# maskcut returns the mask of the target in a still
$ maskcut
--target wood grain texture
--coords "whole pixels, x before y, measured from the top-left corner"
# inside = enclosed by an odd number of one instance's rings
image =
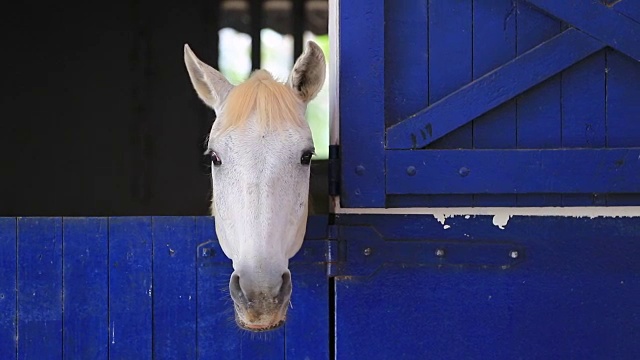
[[[466,86],[462,87],[445,98],[407,119],[388,129],[387,149],[412,149],[421,148],[446,135],[452,131],[510,99],[556,74],[603,47],[602,43],[577,30],[569,29],[541,45],[536,47]],[[431,131],[424,132],[424,128]]]
[[[62,309],[62,220],[58,218],[18,218],[18,292],[17,296],[18,304],[17,312],[18,320],[17,329],[18,359],[62,359],[63,328]]]
[[[63,349],[65,358],[74,359],[108,359],[109,319],[108,305],[109,293],[108,260],[109,256],[108,241],[108,218],[63,218],[63,284],[64,288],[63,315],[64,324],[63,335]]]
[[[640,61],[640,23],[611,9],[600,2],[579,0],[556,1],[552,0],[526,0],[531,4],[585,32],[637,61]],[[638,12],[638,4],[628,0],[628,6]]]
[[[196,307],[197,303],[196,282],[196,258],[197,244],[195,234],[195,217],[154,217],[152,225],[153,239],[153,347],[154,359],[195,359],[197,351],[196,323],[197,319]]]
[[[340,3],[340,97],[341,116],[340,129],[342,168],[341,198],[342,206],[349,207],[384,207],[385,201],[384,184],[385,180],[384,173],[384,112],[385,91],[384,84],[385,75],[384,70],[385,51],[384,44],[384,5],[382,1],[354,0]]]
[[[152,285],[152,242],[151,217],[113,217],[109,221],[109,358],[134,359],[152,359],[152,324],[153,320],[152,305],[153,290]]]
[[[477,45],[473,47],[473,68],[474,80],[506,63],[516,57],[516,46],[517,34],[516,30],[517,8],[516,3],[510,0],[506,0],[487,2],[476,0],[473,7],[473,42]],[[473,129],[473,148],[478,149],[507,149],[516,147],[517,131],[517,116],[515,100],[510,100],[472,121]],[[516,206],[516,195],[494,195],[488,196],[478,193],[474,198],[473,206]]]
[[[17,285],[17,222],[15,218],[0,218],[0,254],[0,271],[2,274],[0,281],[0,358],[10,360],[16,360],[17,348],[15,339],[17,338],[17,309],[16,305]]]
[[[544,150],[440,150],[418,151],[388,151],[387,164],[389,180],[386,191],[391,194],[526,194],[547,193],[551,194],[572,193],[631,193],[640,192],[640,184],[637,180],[640,176],[640,147],[629,149],[582,149]],[[406,170],[413,168],[411,173]]]

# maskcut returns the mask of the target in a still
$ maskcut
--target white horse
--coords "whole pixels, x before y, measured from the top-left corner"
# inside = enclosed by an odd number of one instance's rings
[[[184,60],[193,86],[201,100],[215,111],[217,116],[210,133],[208,148],[212,161],[213,202],[212,207],[218,238],[225,255],[232,260],[234,271],[231,276],[229,287],[234,304],[236,322],[241,328],[252,331],[265,331],[277,328],[284,324],[292,290],[291,274],[288,268],[289,259],[298,252],[302,244],[307,222],[310,163],[314,148],[311,132],[305,117],[306,106],[319,92],[325,80],[325,57],[317,44],[309,42],[305,51],[296,61],[286,84],[275,81],[269,73],[259,69],[244,83],[234,86],[220,73],[198,59],[186,44],[184,51]]]

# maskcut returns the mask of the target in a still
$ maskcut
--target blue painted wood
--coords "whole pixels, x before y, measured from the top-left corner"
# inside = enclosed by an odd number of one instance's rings
[[[482,46],[473,46],[473,68],[474,80],[516,57],[516,3],[511,0],[505,0],[489,2],[475,0],[473,4],[473,42]],[[473,121],[473,145],[475,149],[508,149],[516,147],[516,106],[515,101],[511,100],[479,117]],[[474,196],[474,206],[516,206],[516,195],[495,195],[487,196],[480,194]]]
[[[497,106],[546,79],[554,75],[603,47],[602,43],[576,30],[569,29],[541,45],[527,52],[510,62],[451,94],[437,103],[388,129],[387,149],[411,149],[423,147]],[[423,138],[420,130],[429,129]]]
[[[290,261],[290,271],[292,272],[293,290],[291,302],[292,306],[288,312],[288,317],[285,326],[285,358],[298,359],[330,359],[330,340],[329,319],[330,315],[329,304],[333,299],[329,298],[329,283],[326,275],[327,267],[326,263],[328,247],[328,216],[311,216],[308,220],[303,247]]]
[[[429,104],[435,103],[471,81],[473,77],[472,58],[472,27],[470,21],[472,17],[472,2],[464,2],[448,3],[444,2],[430,2],[428,12],[429,76]],[[446,137],[431,144],[431,148],[473,148],[472,125],[467,124],[452,132]],[[446,206],[445,204],[460,206],[471,206],[473,202],[473,196],[461,195],[430,195],[426,195],[427,206]],[[432,130],[428,128],[422,128],[420,134],[428,135]]]
[[[472,19],[472,2],[448,2],[436,1],[429,4],[429,84],[429,103],[433,104],[437,102],[471,81],[473,77],[472,54],[472,28],[470,20]],[[432,148],[472,148],[472,124],[465,124],[445,138],[432,144]],[[421,138],[424,132],[428,138],[432,131],[428,128],[426,121],[415,135]],[[471,201],[471,198],[465,200]]]
[[[404,1],[400,2],[384,2],[385,10],[384,16],[385,22],[384,30],[385,34],[384,57],[385,65],[384,69],[385,83],[385,122],[387,126],[392,125],[427,106],[429,99],[429,66],[428,31],[428,6],[426,1]]]
[[[348,263],[343,266],[342,273],[352,276],[371,276],[382,267],[410,265],[415,266],[460,267],[483,269],[504,269],[517,266],[526,260],[526,249],[522,246],[513,241],[485,241],[463,242],[449,241],[438,239],[428,239],[420,242],[413,239],[396,239],[387,242],[373,227],[346,227],[342,228],[341,239],[345,241],[348,255]],[[516,251],[520,255],[515,258],[510,256],[512,251]]]
[[[640,80],[640,64],[624,55],[614,51],[608,51],[606,57],[606,89],[607,93],[606,110],[606,142],[608,147],[613,148],[636,146],[640,141],[637,134],[640,134],[640,121],[637,120],[640,113],[640,104],[637,100],[640,96],[640,89],[638,85]],[[621,195],[609,194],[607,198],[607,205],[640,205],[640,194],[625,194]]]
[[[617,50],[640,62],[640,23],[620,14],[604,4],[598,2],[579,0],[567,0],[563,1],[545,0],[526,0],[531,4],[547,12],[553,16],[576,27],[607,44]],[[636,10],[639,6],[636,1],[635,6],[631,4]]]
[[[621,45],[626,54],[638,41],[626,39],[612,44],[610,34],[632,34],[636,27],[628,21],[637,4],[622,6],[617,1],[606,5],[596,3],[583,4],[576,0],[557,5],[545,0],[526,1],[460,2],[456,3],[412,1],[385,2],[384,31],[384,71],[386,142],[386,150],[441,149],[556,149],[581,147],[602,148],[601,139],[607,136],[608,126],[603,126],[604,103],[611,86],[608,80],[603,84],[603,64],[590,63],[592,58],[602,57],[604,47]],[[640,199],[631,194],[615,195],[597,194],[583,186],[585,193],[551,193],[539,187],[540,193],[509,194],[431,193],[421,192],[385,193],[384,203],[386,207],[445,206],[569,206],[617,204],[636,204]],[[598,37],[581,25],[588,16],[606,11],[601,24],[623,16],[627,18],[622,30],[605,30]],[[365,127],[352,125],[350,118],[354,113],[344,101],[341,105],[342,131],[370,131]],[[361,181],[356,173],[365,174],[366,168],[355,169],[352,165],[346,165],[341,169],[346,172],[342,180],[355,189]],[[342,138],[343,154],[365,150],[360,137],[351,141]],[[564,16],[571,6],[579,7],[570,17],[582,17],[574,23],[563,23],[554,17],[554,10]],[[349,27],[350,38],[340,40],[344,47],[352,50],[354,44],[361,46],[355,27]],[[633,91],[625,91],[631,82],[616,85],[625,101],[633,99]],[[398,186],[390,176],[385,176],[384,183],[386,188]],[[375,127],[373,139],[379,139],[377,120],[367,125]],[[356,12],[351,6],[360,6],[349,3],[347,15]],[[628,114],[634,111],[623,105],[620,111]],[[352,77],[344,76],[344,81],[354,81]],[[415,111],[428,100],[429,105]],[[635,143],[624,147],[638,147]],[[386,167],[386,175],[393,173]]]
[[[62,359],[62,222],[60,218],[18,218],[18,242],[17,246],[18,260],[18,289],[17,300],[18,324],[17,328],[18,336],[18,359]]]
[[[0,358],[9,360],[16,359],[17,350],[16,343],[16,338],[17,334],[16,329],[17,320],[16,297],[17,281],[16,277],[17,263],[16,232],[17,226],[15,218],[0,218],[0,254],[0,272],[3,274],[0,277]]]
[[[215,238],[213,218],[207,217],[134,217],[94,218],[21,218],[0,218],[0,272],[4,275],[0,281],[0,334],[0,354],[3,359],[32,359],[89,358],[93,359],[200,358],[280,359],[284,357],[329,359],[329,292],[326,271],[328,217],[314,216],[309,218],[305,240],[301,250],[291,261],[294,285],[293,304],[286,326],[275,332],[257,335],[238,330],[233,318],[233,307],[227,288],[232,264],[223,254]]]
[[[64,357],[68,359],[108,359],[108,353],[109,325],[108,320],[108,286],[109,282],[108,273],[108,220],[104,218],[63,218],[63,285],[64,289],[63,306],[63,319],[64,323],[63,334],[63,349]]]
[[[384,79],[384,26],[384,5],[382,1],[353,0],[340,3],[340,75],[339,91],[342,122],[340,127],[341,149],[340,157],[342,162],[341,202],[344,207],[385,207],[384,178],[384,102],[385,98]]]
[[[285,358],[298,359],[330,359],[330,354],[329,307],[329,302],[333,300],[329,298],[328,280],[326,274],[326,263],[318,260],[323,258],[327,247],[325,239],[313,240],[306,237],[302,250],[290,261],[290,269],[292,273],[293,289],[291,301],[292,306],[288,311],[287,320],[285,327]]]
[[[561,89],[562,75],[558,74],[525,92],[517,98],[517,147],[527,149],[552,148],[561,148],[562,115],[561,110],[562,97]],[[519,3],[517,14],[518,25],[517,30],[517,37],[518,55],[523,54],[555,36],[561,32],[561,24],[556,20],[543,13],[526,3]],[[561,206],[561,194],[518,194],[517,199],[518,206]]]
[[[197,329],[198,359],[208,359],[215,358],[224,354],[235,354],[240,357],[240,331],[236,326],[234,321],[233,304],[228,293],[228,283],[232,271],[231,262],[222,252],[215,235],[213,218],[208,217],[196,217],[196,237],[198,245],[197,262]]]
[[[564,72],[562,76],[562,148],[605,148],[606,133],[605,114],[605,101],[606,97],[605,86],[605,52],[601,51],[584,60]],[[605,205],[606,196],[592,193],[587,195],[565,194],[562,200],[563,206],[574,206]]]
[[[152,245],[151,222],[151,217],[114,217],[109,219],[109,358],[126,359],[152,359]]]
[[[629,149],[575,149],[553,150],[444,150],[412,151],[389,151],[387,155],[387,165],[388,173],[387,192],[391,194],[443,194],[576,193],[600,192],[605,193],[629,193],[640,192],[640,148]]]
[[[640,22],[640,7],[637,1],[632,1],[626,0],[628,1],[615,1],[613,9],[616,11],[627,16],[637,22]]]
[[[197,350],[196,333],[196,307],[197,303],[196,280],[196,262],[197,240],[195,234],[196,221],[194,217],[154,217],[152,222],[153,242],[153,349],[154,359],[195,359]]]
[[[495,226],[491,216],[459,217],[445,219],[450,228],[446,229],[432,216],[343,216],[338,218],[339,224],[375,224],[375,232],[391,244],[398,240],[431,241],[449,240],[458,244],[488,245],[512,241],[526,248],[526,256],[520,265],[503,269],[460,266],[417,266],[411,262],[393,265],[383,265],[367,276],[338,276],[335,281],[336,303],[337,358],[398,359],[422,359],[427,358],[450,359],[530,359],[609,358],[634,359],[640,357],[640,344],[636,341],[640,314],[640,264],[636,260],[640,253],[636,240],[640,227],[640,220],[631,218],[513,217],[503,230]],[[360,232],[355,228],[346,241],[368,239],[370,230],[365,225]]]

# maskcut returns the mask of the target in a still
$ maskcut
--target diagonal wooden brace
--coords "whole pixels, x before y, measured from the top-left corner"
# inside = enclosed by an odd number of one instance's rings
[[[446,97],[395,125],[388,129],[386,149],[413,149],[422,148],[536,85],[605,47],[607,45],[580,31],[572,28],[567,30],[478,79],[452,93]]]

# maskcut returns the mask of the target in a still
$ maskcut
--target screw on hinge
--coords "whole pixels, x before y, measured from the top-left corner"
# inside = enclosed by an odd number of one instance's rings
[[[372,253],[372,249],[370,248],[365,248],[363,252],[365,256],[370,256]]]

